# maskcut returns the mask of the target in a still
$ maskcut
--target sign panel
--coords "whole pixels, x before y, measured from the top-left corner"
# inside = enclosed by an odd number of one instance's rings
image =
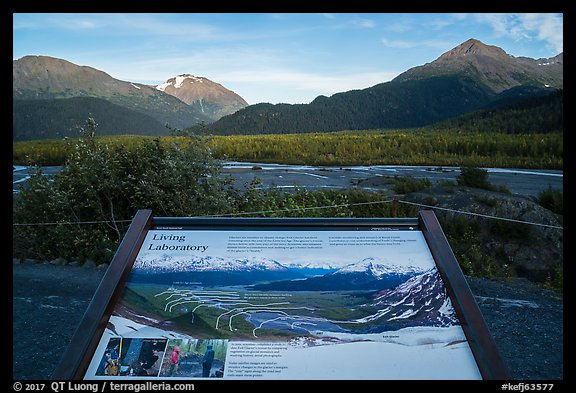
[[[83,379],[192,379],[252,380],[299,379],[411,379],[472,380],[485,378],[487,374],[475,355],[479,344],[470,340],[470,327],[458,304],[453,306],[454,289],[445,283],[445,269],[438,265],[419,220],[389,221],[290,221],[290,225],[282,225],[283,221],[243,221],[244,226],[233,220],[220,221],[220,226],[192,220],[161,221],[147,230],[116,301],[110,304],[105,326],[94,342],[94,350],[83,373]]]

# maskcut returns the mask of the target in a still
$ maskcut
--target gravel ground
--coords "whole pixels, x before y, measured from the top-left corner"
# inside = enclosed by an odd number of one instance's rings
[[[467,277],[468,283],[496,343],[515,380],[563,380],[563,296],[555,292],[542,289],[523,279],[518,279],[510,282],[504,281]]]
[[[41,264],[31,263],[13,264],[13,367],[12,376],[14,380],[41,380],[50,379],[105,272],[102,267]],[[470,286],[497,345],[515,380],[563,380],[563,296],[553,292],[541,289],[522,279],[508,282],[467,277]]]

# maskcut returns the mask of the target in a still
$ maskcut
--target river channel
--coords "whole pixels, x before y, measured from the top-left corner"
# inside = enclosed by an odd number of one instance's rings
[[[353,187],[376,190],[388,189],[390,185],[381,180],[398,176],[409,176],[413,178],[427,178],[434,184],[440,182],[456,182],[460,172],[460,167],[417,166],[380,165],[370,166],[338,166],[332,167],[297,165],[271,164],[243,162],[225,162],[222,169],[222,174],[232,176],[237,187],[241,188],[258,178],[262,187],[275,187],[287,189],[299,187],[313,190],[320,189],[339,189]],[[489,182],[497,186],[504,186],[514,194],[535,197],[542,191],[550,188],[563,191],[563,170],[495,168],[482,168],[488,171]],[[18,193],[18,184],[24,184],[29,176],[29,168],[22,166],[15,166],[13,172],[13,192]],[[60,171],[62,167],[56,166],[49,166],[41,168],[46,176],[50,176]]]

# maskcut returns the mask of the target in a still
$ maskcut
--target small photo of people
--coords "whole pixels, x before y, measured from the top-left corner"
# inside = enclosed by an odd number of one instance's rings
[[[131,338],[115,337],[110,339],[95,375],[116,377],[114,376],[157,377],[159,372],[168,339],[142,338]]]
[[[215,339],[170,339],[167,344],[166,351],[159,375],[161,377],[170,377],[181,378],[185,377],[202,378],[222,378],[224,374],[224,368],[227,346],[227,340]]]

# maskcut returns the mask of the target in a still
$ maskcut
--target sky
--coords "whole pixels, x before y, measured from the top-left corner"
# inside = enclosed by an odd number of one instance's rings
[[[330,14],[310,13],[161,13],[155,14],[133,13],[62,13],[13,13],[13,60],[29,55],[42,55],[64,59],[81,66],[90,66],[121,80],[158,86],[176,75],[189,74],[210,79],[237,93],[250,104],[265,103],[308,103],[320,95],[330,96],[336,93],[365,88],[391,80],[408,69],[431,62],[444,53],[471,38],[499,47],[514,57],[547,58],[563,52],[563,14],[541,13],[457,13],[334,13]]]

